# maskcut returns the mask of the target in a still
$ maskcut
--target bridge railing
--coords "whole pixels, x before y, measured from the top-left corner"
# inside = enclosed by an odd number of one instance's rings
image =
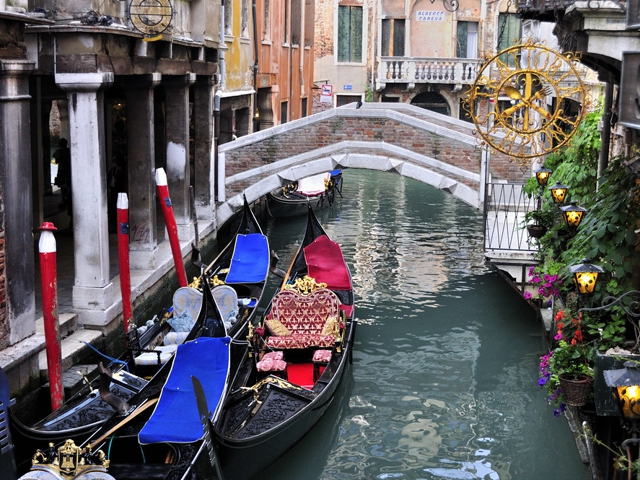
[[[524,184],[520,183],[491,183],[487,183],[484,213],[485,221],[485,252],[489,251],[518,252],[531,254],[537,251],[537,245],[535,240],[529,237],[524,221],[526,213],[536,208],[536,199],[525,194],[523,190]]]

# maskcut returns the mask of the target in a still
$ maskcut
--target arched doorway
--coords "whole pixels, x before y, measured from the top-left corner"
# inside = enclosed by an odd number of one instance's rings
[[[412,99],[411,104],[412,105],[449,116],[451,115],[450,108],[444,97],[440,94],[436,92],[422,92]]]

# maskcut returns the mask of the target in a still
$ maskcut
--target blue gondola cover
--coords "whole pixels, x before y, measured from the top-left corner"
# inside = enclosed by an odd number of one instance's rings
[[[187,443],[196,441],[203,437],[203,427],[199,415],[191,377],[195,376],[201,380],[209,408],[215,410],[225,391],[229,368],[230,337],[218,338],[202,337],[192,341],[179,345],[171,371],[161,393],[159,401],[151,417],[139,433],[140,444],[147,444],[164,442]]]
[[[269,248],[268,241],[265,235],[257,233],[252,234],[237,235],[234,250],[229,270],[225,280],[226,284],[243,283],[259,283],[264,281],[267,275],[269,267]]]

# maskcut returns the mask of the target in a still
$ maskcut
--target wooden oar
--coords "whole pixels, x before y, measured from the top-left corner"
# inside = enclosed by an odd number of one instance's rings
[[[88,445],[92,450],[101,442],[114,432],[137,416],[138,415],[150,407],[156,404],[159,398],[153,398],[137,407],[137,409],[113,427],[103,434],[97,439]]]

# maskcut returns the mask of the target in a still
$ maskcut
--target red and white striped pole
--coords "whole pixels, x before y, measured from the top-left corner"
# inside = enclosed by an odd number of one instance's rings
[[[188,284],[179,242],[177,227],[168,190],[168,184],[166,174],[163,168],[158,168],[156,171],[156,184],[161,207],[165,221],[176,270],[180,287],[186,287]]]
[[[129,236],[130,232],[129,225],[128,197],[126,193],[118,193],[117,202],[118,253],[120,278],[120,284],[123,308],[123,323],[125,336],[128,333],[133,320],[132,312],[131,295],[130,263],[129,258]]]
[[[58,229],[50,222],[44,222],[39,229],[41,233],[39,244],[40,267],[45,339],[48,374],[50,387],[51,404],[52,410],[56,410],[63,404],[64,398],[61,364],[62,363],[58,312],[57,282],[56,241],[53,232]]]

